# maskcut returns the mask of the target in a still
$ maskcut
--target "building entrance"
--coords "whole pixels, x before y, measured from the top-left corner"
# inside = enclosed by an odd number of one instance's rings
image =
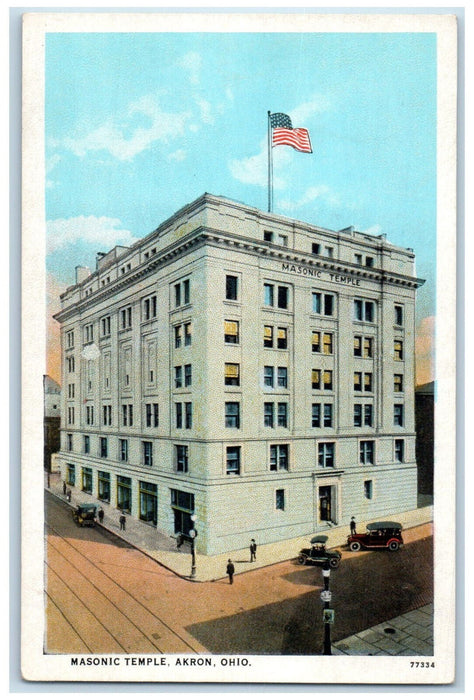
[[[332,517],[332,509],[331,486],[320,486],[319,489],[319,521],[331,521]]]

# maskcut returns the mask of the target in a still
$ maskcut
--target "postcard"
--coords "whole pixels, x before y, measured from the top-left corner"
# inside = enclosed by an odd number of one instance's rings
[[[22,674],[27,681],[450,685],[455,680],[456,190],[456,17],[445,13],[189,12],[30,12],[23,16],[22,287]]]

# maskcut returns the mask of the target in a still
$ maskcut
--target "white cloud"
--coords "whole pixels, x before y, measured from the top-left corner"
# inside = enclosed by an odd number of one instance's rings
[[[267,138],[260,143],[260,152],[252,156],[241,159],[235,159],[229,162],[229,168],[232,175],[237,180],[246,184],[251,184],[261,186],[268,186],[268,153]],[[289,162],[291,157],[288,149],[284,148],[274,149],[272,154],[273,162],[273,187],[277,190],[286,187],[286,182],[285,178],[278,174],[285,171],[285,165]]]
[[[130,231],[118,228],[121,224],[120,220],[106,217],[82,216],[66,219],[51,220],[47,222],[47,253],[50,254],[71,244],[81,242],[94,245],[99,244],[103,248],[109,249],[117,245],[129,245],[134,239]]]
[[[332,192],[330,188],[325,185],[310,186],[299,199],[294,201],[286,200],[278,200],[278,207],[285,211],[292,211],[297,210],[306,205],[319,200],[323,201],[331,206],[339,206],[340,201],[336,194]]]
[[[129,105],[125,115],[121,115],[108,119],[105,123],[85,134],[69,137],[50,143],[54,147],[61,147],[69,150],[79,157],[85,156],[88,152],[105,150],[118,160],[125,161],[130,160],[157,142],[167,142],[184,134],[186,130],[186,125],[191,116],[190,112],[167,112],[163,110],[156,95],[146,95]],[[141,119],[145,125],[135,126],[136,122]]]
[[[329,99],[322,95],[316,94],[308,101],[301,104],[289,112],[289,116],[291,117],[293,126],[296,128],[301,127],[308,128],[308,124],[314,115],[327,111],[330,107]]]
[[[185,160],[187,156],[186,150],[182,149],[178,149],[168,155],[168,160],[171,161],[175,161],[180,162]]]
[[[196,86],[200,84],[200,77],[202,61],[201,55],[197,52],[189,52],[182,56],[176,64],[187,72],[191,84]]]

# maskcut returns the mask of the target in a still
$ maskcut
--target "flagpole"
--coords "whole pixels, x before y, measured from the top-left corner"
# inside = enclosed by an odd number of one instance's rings
[[[272,153],[271,130],[271,123],[270,116],[272,112],[268,111],[268,212],[272,212],[272,204],[273,172]]]

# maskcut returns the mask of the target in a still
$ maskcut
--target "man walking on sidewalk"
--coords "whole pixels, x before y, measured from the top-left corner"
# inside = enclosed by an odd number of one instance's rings
[[[227,565],[226,571],[229,577],[229,584],[233,584],[233,577],[235,570],[234,564],[232,563],[231,559],[229,559]]]
[[[257,546],[255,540],[256,539],[251,539],[250,548],[250,562],[256,561],[256,556]]]
[[[122,511],[122,513],[119,519],[120,527],[121,532],[122,530],[125,531],[126,529],[126,517],[124,513],[124,511]]]

